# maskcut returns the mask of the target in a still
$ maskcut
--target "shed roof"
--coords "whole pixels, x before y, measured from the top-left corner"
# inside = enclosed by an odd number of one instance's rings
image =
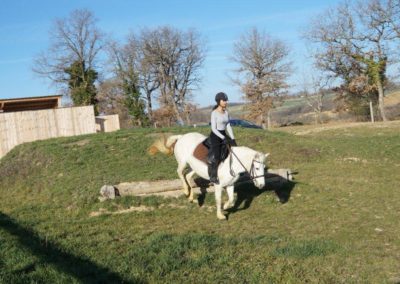
[[[51,109],[61,107],[61,99],[62,95],[52,95],[50,96],[30,97],[18,98],[0,99],[0,112],[11,112],[31,110]]]

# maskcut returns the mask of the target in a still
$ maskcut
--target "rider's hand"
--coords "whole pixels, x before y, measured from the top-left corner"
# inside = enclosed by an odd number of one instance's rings
[[[228,145],[231,146],[237,146],[235,139],[231,139],[230,137],[226,136],[223,142],[223,143]]]

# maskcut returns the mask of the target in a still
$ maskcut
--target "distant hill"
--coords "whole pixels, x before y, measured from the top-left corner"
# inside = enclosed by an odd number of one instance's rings
[[[300,96],[294,96],[283,99],[279,106],[276,106],[272,113],[272,121],[275,126],[280,126],[294,124],[312,124],[315,120],[314,112],[307,102],[307,98]],[[335,112],[335,94],[331,93],[324,97],[323,102],[323,111],[321,117],[324,122],[345,120],[345,121],[368,120],[368,118],[355,117],[350,114],[339,113]],[[385,105],[389,119],[400,119],[400,90],[396,90],[394,91],[389,91],[385,98]],[[212,106],[207,107],[200,108],[192,115],[192,122],[195,124],[205,124],[209,122]],[[229,103],[229,112],[232,118],[244,118],[246,114],[245,103]]]

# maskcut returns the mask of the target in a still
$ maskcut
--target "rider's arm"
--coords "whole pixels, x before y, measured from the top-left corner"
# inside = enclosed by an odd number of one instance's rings
[[[229,121],[230,121],[230,117],[228,114],[228,122],[226,126],[226,129],[228,134],[231,139],[235,139],[234,136],[233,131],[231,125]]]
[[[228,134],[231,139],[235,139],[233,133],[232,127],[231,126],[229,122],[226,127],[227,132]]]
[[[217,126],[217,118],[215,113],[214,110],[211,114],[211,126],[212,132],[220,138],[223,139],[225,139],[225,137],[218,131]]]

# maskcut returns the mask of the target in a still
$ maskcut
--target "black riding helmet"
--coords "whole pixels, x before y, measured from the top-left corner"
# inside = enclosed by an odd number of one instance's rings
[[[224,92],[220,92],[216,94],[215,99],[216,103],[219,104],[220,100],[227,101],[228,101],[228,97]]]

